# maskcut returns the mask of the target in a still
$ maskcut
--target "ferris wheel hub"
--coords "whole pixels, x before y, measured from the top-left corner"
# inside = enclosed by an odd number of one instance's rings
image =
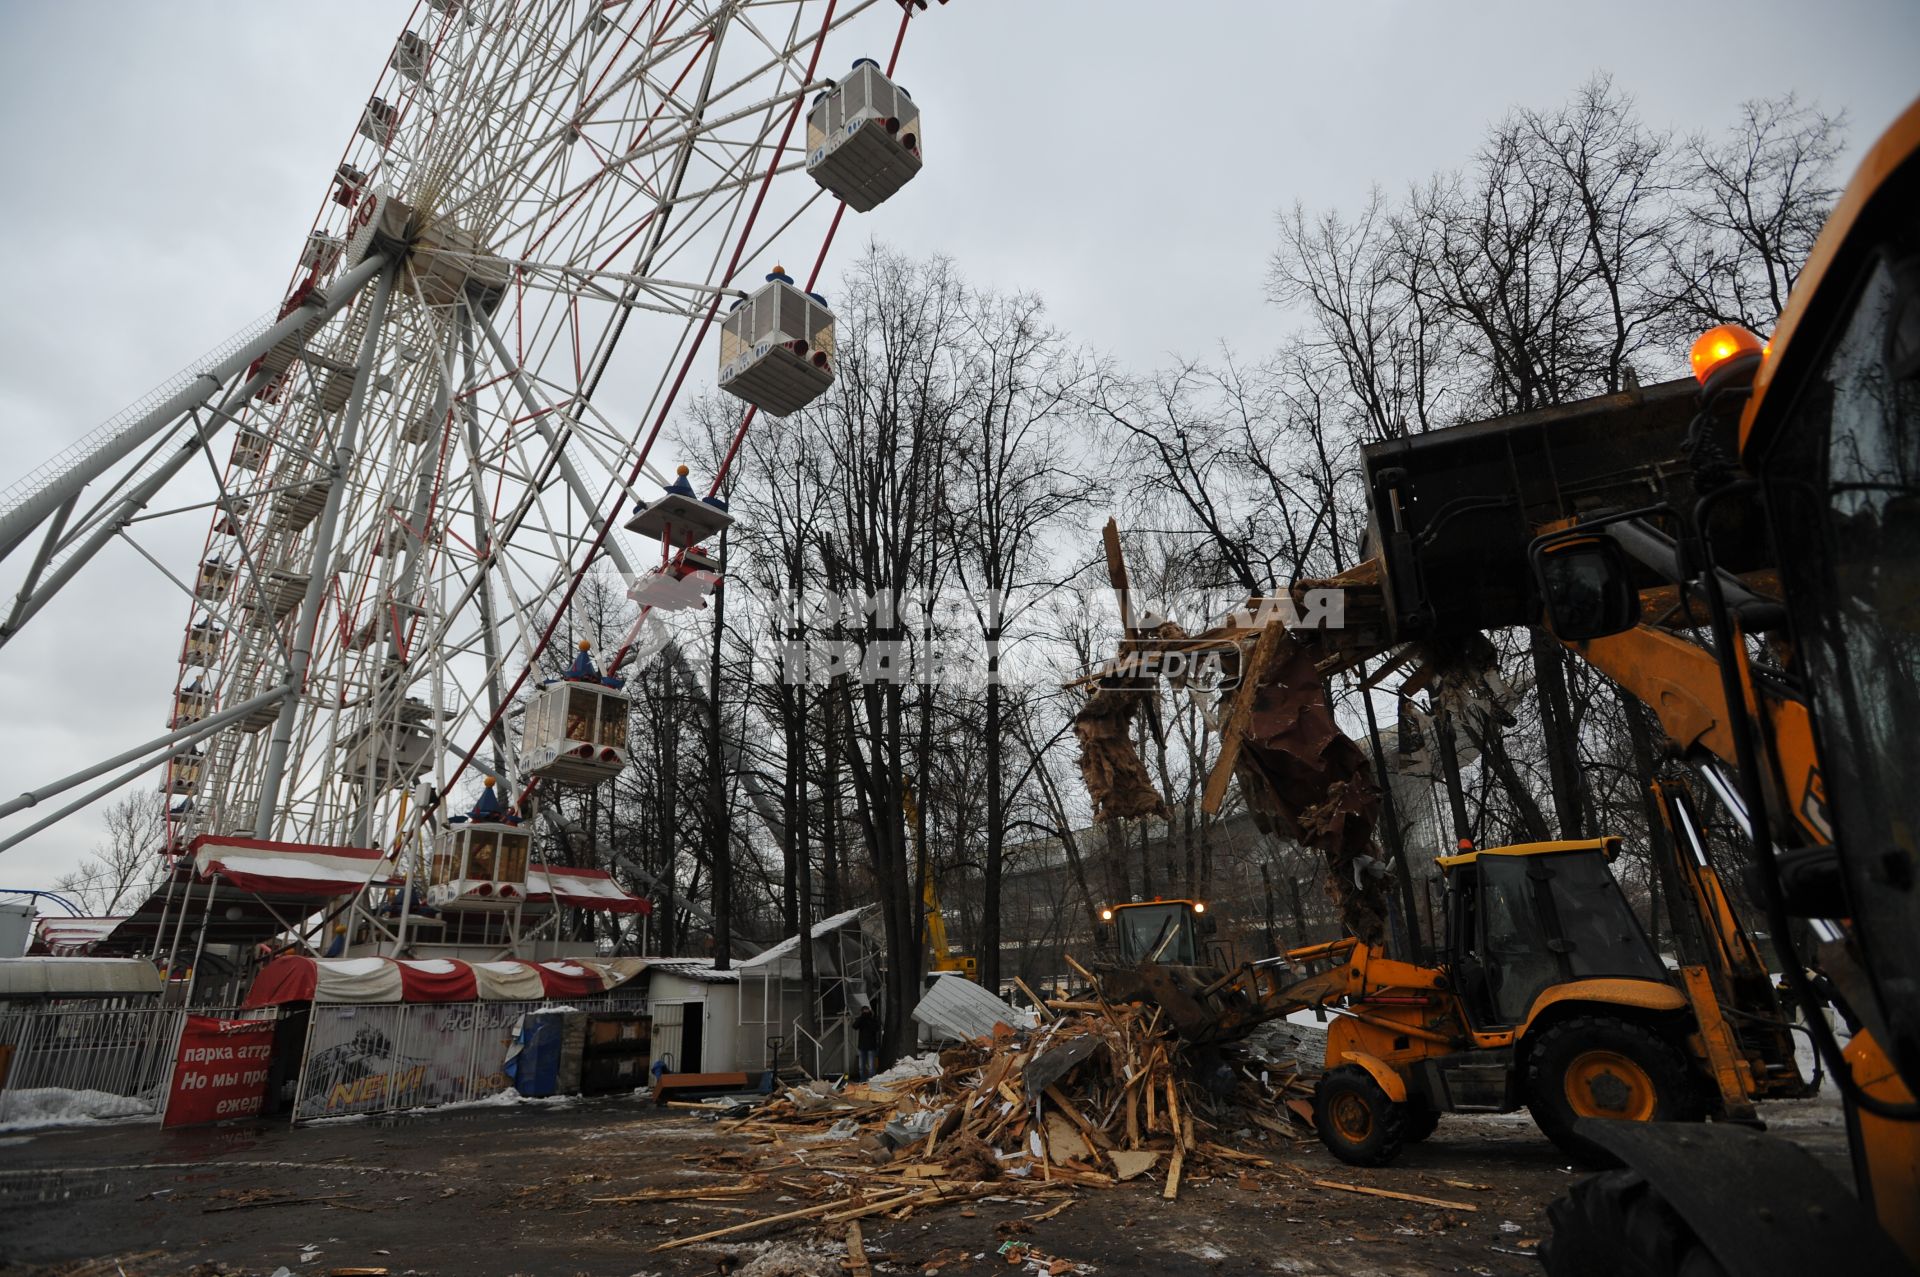
[[[466,297],[483,313],[490,314],[502,300],[512,272],[507,263],[487,250],[475,233],[453,222],[416,209],[389,190],[382,187],[364,196],[356,213],[346,251],[349,265],[356,265],[378,252],[403,263],[402,286],[417,289],[428,305],[448,306]]]

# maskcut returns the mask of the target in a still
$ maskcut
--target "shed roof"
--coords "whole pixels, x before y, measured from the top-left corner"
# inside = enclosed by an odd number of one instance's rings
[[[56,997],[89,997],[158,996],[164,988],[157,968],[147,960],[79,957],[0,958],[0,999],[22,999]]]
[[[877,912],[877,905],[868,904],[833,915],[818,922],[810,930],[813,939],[821,939],[842,928],[862,923],[867,915]],[[734,965],[741,968],[751,968],[765,965],[798,952],[799,938],[798,934],[788,937],[751,958],[741,960]]]

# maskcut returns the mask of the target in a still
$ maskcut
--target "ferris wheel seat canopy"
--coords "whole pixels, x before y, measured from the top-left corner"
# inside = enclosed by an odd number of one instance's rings
[[[687,546],[716,537],[735,521],[725,509],[698,498],[670,491],[650,503],[625,524],[627,530],[677,546]]]
[[[785,416],[805,406],[831,386],[833,380],[834,318],[824,302],[776,276],[737,306],[724,321],[721,329],[719,387],[772,415]]]
[[[529,698],[522,728],[522,753],[532,776],[560,783],[594,785],[616,776],[627,764],[627,731],[631,697],[625,690],[587,681],[559,680],[538,688]]]
[[[807,169],[814,180],[857,212],[869,211],[898,191],[921,169],[919,111],[911,97],[885,76],[871,59],[860,59],[846,78],[816,100],[808,116]]]
[[[641,575],[629,590],[628,595],[635,603],[654,610],[671,612],[705,607],[707,598],[721,579],[715,571],[695,564],[695,555],[689,551],[679,567],[660,567]]]
[[[355,780],[369,781],[383,788],[410,784],[428,770],[432,762],[432,736],[418,725],[368,722],[355,727],[343,736],[341,775]]]

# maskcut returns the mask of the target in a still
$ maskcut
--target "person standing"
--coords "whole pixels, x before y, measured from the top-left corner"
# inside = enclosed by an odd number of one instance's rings
[[[870,1004],[862,1007],[853,1024],[857,1037],[858,1059],[857,1069],[859,1080],[864,1081],[872,1077],[878,1070],[878,1055],[881,1027],[881,1023]]]

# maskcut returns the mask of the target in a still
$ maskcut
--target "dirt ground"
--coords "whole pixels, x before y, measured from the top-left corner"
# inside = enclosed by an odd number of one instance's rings
[[[738,1182],[724,1155],[750,1146],[711,1121],[628,1100],[490,1108],[331,1123],[298,1129],[264,1124],[167,1132],[145,1124],[0,1135],[0,1274],[127,1277],[329,1274],[340,1268],[469,1277],[727,1273],[743,1277],[838,1277],[846,1248],[810,1220],[748,1233],[738,1240],[650,1254],[659,1242],[811,1204],[773,1181],[763,1194],[692,1201],[702,1187]],[[1524,1115],[1452,1117],[1391,1167],[1368,1171],[1336,1163],[1316,1142],[1239,1143],[1272,1158],[1275,1169],[1183,1182],[1177,1203],[1162,1200],[1160,1177],[1085,1191],[1050,1218],[1033,1220],[1060,1203],[1021,1198],[1018,1180],[1002,1196],[861,1222],[875,1273],[1065,1272],[1119,1274],[1535,1274],[1546,1206],[1575,1176]],[[1819,1100],[1768,1107],[1769,1123],[1847,1175],[1839,1108]],[[1313,1181],[1396,1190],[1452,1204],[1440,1206],[1365,1196]],[[999,1248],[1013,1240],[1072,1265],[1010,1264]],[[687,1198],[617,1204],[588,1201],[662,1187],[685,1187]]]

